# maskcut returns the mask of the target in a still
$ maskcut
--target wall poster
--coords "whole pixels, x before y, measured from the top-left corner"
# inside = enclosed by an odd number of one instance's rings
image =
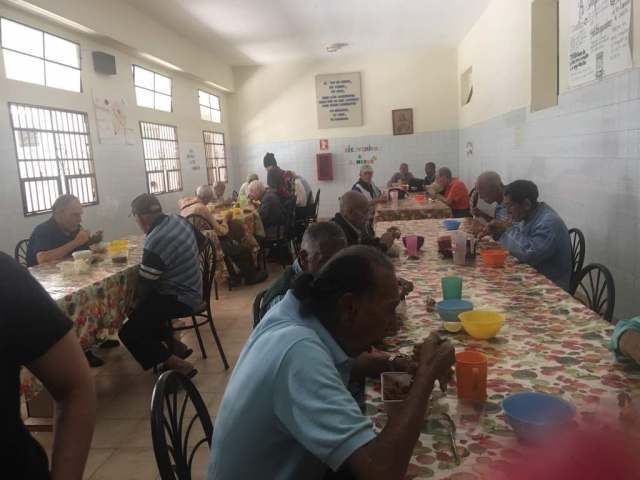
[[[352,73],[330,74],[316,75],[316,88],[318,123],[318,128],[327,128],[357,126],[362,126],[362,107],[360,73],[354,72]]]
[[[605,76],[632,67],[631,38],[631,18],[632,0],[571,0],[570,5],[568,51],[568,83],[571,88],[587,82],[601,79]]]

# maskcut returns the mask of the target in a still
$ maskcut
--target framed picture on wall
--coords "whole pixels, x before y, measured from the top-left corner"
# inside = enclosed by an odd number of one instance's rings
[[[413,134],[413,111],[411,108],[392,110],[393,135],[400,135]]]

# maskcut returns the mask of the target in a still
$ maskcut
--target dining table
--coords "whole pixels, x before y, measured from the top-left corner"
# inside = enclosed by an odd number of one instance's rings
[[[633,364],[616,362],[608,345],[614,327],[531,267],[509,256],[503,268],[488,267],[479,256],[464,265],[454,265],[451,259],[438,254],[437,238],[448,233],[438,219],[393,222],[406,235],[420,235],[425,240],[417,258],[410,258],[405,254],[393,260],[397,275],[413,282],[415,290],[406,298],[406,310],[396,332],[385,338],[380,348],[390,353],[411,355],[414,348],[433,331],[451,340],[457,352],[471,349],[482,353],[488,358],[487,399],[483,402],[463,402],[457,398],[455,379],[444,394],[435,387],[406,475],[407,479],[424,479],[472,480],[496,477],[514,466],[530,460],[533,446],[520,442],[507,422],[501,402],[515,392],[538,391],[562,397],[576,408],[577,414],[572,423],[573,428],[607,428],[613,426],[622,430],[632,430],[634,422],[627,421],[631,416],[639,421],[637,413],[640,400],[640,368]],[[486,309],[503,313],[505,321],[497,336],[488,340],[476,340],[463,331],[454,334],[444,331],[438,313],[427,307],[427,299],[439,301],[442,297],[441,279],[446,276],[457,276],[463,278],[462,297],[471,301],[476,309]],[[378,432],[387,424],[388,417],[382,401],[380,381],[373,379],[367,382],[365,408]],[[452,430],[444,413],[451,418],[455,426],[458,460],[454,457],[449,435]],[[380,234],[393,225],[389,222],[378,222],[375,227]]]
[[[137,271],[142,259],[144,235],[134,235],[123,238],[128,241],[128,255],[125,263],[114,263],[105,255],[95,255],[96,262],[92,264],[86,273],[63,273],[55,262],[29,267],[30,274],[37,280],[65,314],[73,323],[76,335],[83,349],[89,349],[99,338],[115,334],[125,319],[132,305],[137,278]],[[21,376],[21,391],[27,401],[33,399],[43,388],[36,378],[24,369]]]
[[[442,201],[438,199],[431,198],[424,194],[408,194],[405,198],[394,201],[390,200],[384,203],[377,204],[374,217],[374,222],[427,219],[438,219],[451,217],[452,213],[451,208]]]

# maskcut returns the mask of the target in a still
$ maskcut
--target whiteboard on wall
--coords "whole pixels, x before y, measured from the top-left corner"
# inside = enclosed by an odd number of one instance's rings
[[[607,75],[632,67],[631,39],[631,16],[632,0],[571,0],[570,5],[568,55],[568,83],[571,88],[588,82],[600,79]]]
[[[362,126],[362,106],[360,72],[350,73],[316,75],[316,87],[318,123],[319,128]]]

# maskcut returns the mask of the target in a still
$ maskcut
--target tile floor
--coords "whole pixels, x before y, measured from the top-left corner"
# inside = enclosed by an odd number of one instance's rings
[[[85,480],[155,480],[159,478],[152,446],[149,415],[151,395],[155,380],[153,372],[143,372],[124,346],[109,350],[98,350],[99,355],[107,362],[103,367],[91,370],[95,375],[98,404],[96,424],[92,443],[85,471]],[[201,329],[208,358],[202,359],[195,335],[190,330],[181,339],[195,350],[190,360],[200,372],[193,380],[204,400],[212,417],[215,416],[232,369],[251,330],[252,324],[252,304],[256,293],[265,288],[283,270],[279,265],[269,264],[270,279],[259,285],[238,287],[229,293],[225,285],[220,285],[219,300],[213,302],[215,324],[231,368],[225,371],[210,330]],[[192,470],[194,480],[206,478],[207,450],[202,448],[196,456]],[[52,441],[52,434],[40,432],[32,434],[49,452]]]

